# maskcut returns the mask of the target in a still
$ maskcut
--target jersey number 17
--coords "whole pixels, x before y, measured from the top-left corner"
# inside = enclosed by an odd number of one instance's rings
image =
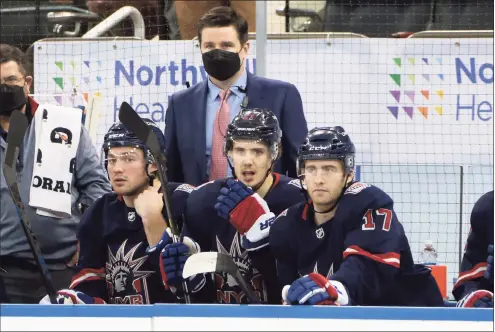
[[[388,209],[382,208],[380,208],[376,210],[376,216],[375,218],[373,215],[373,210],[369,208],[363,217],[364,224],[362,226],[362,230],[365,231],[371,230],[375,230],[376,225],[375,224],[376,217],[383,217],[383,223],[382,230],[387,232],[390,230],[392,218],[392,211]]]

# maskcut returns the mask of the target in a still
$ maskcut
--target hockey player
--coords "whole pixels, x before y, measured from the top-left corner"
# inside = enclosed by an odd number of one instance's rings
[[[119,122],[113,124],[104,138],[103,153],[113,192],[104,195],[88,208],[84,214],[78,232],[78,238],[80,245],[80,255],[77,267],[79,271],[73,278],[69,289],[59,291],[58,304],[82,304],[101,303],[124,304],[150,304],[160,302],[177,302],[177,297],[163,288],[159,267],[160,253],[153,250],[167,228],[167,218],[159,181],[156,175],[157,169],[151,154],[144,144]],[[169,187],[173,208],[174,217],[176,221],[180,219],[186,199],[193,188],[185,184],[170,183]],[[144,119],[157,135],[163,150],[165,145],[162,131],[150,120]],[[49,303],[48,295],[40,303]]]
[[[329,128],[316,128],[311,130],[298,152],[298,173],[309,198],[307,202],[298,203],[280,214],[272,225],[269,236],[270,247],[277,262],[277,274],[283,289],[282,296],[285,304],[359,305],[390,306],[443,306],[443,301],[437,285],[429,269],[421,265],[415,265],[404,230],[394,211],[392,199],[380,189],[371,185],[354,181],[354,168],[355,148],[349,136],[341,126]]]
[[[474,206],[471,215],[471,230],[467,240],[459,277],[453,289],[453,295],[458,302],[457,307],[493,307],[493,277],[494,269],[493,262],[494,240],[493,236],[494,230],[494,192],[493,190],[481,196]]]
[[[268,235],[270,226],[277,214],[295,203],[303,200],[299,180],[271,172],[273,165],[282,152],[280,144],[282,134],[276,117],[268,109],[243,109],[230,123],[227,130],[224,151],[232,171],[233,177],[209,182],[196,188],[189,196],[186,207],[184,225],[184,243],[193,239],[196,243],[195,247],[177,243],[167,245],[162,253],[162,275],[166,283],[174,284],[181,280],[183,266],[188,254],[200,251],[212,251],[230,254],[244,277],[262,303],[281,303],[280,290],[277,286],[274,261],[268,247]],[[196,281],[188,288],[192,292],[197,292],[193,298],[196,302],[241,304],[247,302],[246,297],[237,284],[230,276],[219,274],[207,276],[206,286],[198,292],[205,282],[198,279],[205,276],[196,275]]]

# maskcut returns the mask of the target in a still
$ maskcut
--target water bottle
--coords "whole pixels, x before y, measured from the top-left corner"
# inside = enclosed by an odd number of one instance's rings
[[[422,264],[427,265],[436,265],[437,263],[437,252],[435,248],[434,249],[433,244],[431,240],[427,240],[424,244],[424,247],[421,253],[421,260]]]

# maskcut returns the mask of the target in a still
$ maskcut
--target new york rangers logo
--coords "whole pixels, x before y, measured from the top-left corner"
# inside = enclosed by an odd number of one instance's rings
[[[139,247],[142,243],[139,243],[131,248],[126,252],[125,248],[127,241],[126,239],[116,251],[114,254],[109,246],[108,251],[108,257],[106,265],[106,276],[107,288],[109,293],[110,303],[117,304],[150,304],[148,290],[147,277],[156,272],[152,271],[143,271],[140,269],[147,259],[147,254],[140,257],[134,257]]]
[[[260,301],[265,302],[267,301],[266,285],[260,272],[253,267],[247,252],[241,248],[239,235],[236,231],[229,250],[228,252],[217,237],[216,238],[218,252],[224,253],[231,256],[244,277],[251,285],[256,295]],[[246,297],[245,293],[241,291],[237,283],[233,277],[227,274],[223,274],[215,273],[214,275],[217,294],[217,303],[238,304],[246,303]]]

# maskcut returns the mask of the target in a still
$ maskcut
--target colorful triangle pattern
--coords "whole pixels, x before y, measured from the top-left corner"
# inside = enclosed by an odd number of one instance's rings
[[[409,97],[409,98],[414,104],[415,91],[404,91],[404,94]]]
[[[408,116],[412,119],[413,115],[413,109],[414,111],[413,107],[407,106],[403,107],[404,110]]]
[[[429,90],[421,90],[421,94],[425,97],[426,100],[429,100],[430,94]]]
[[[398,86],[401,86],[401,75],[399,74],[390,74],[390,76]]]
[[[64,87],[63,77],[54,77],[53,79],[57,85],[58,86],[59,86],[63,91]]]
[[[389,110],[396,119],[398,118],[398,107],[396,106],[388,106],[388,108]]]
[[[418,107],[418,110],[424,117],[426,120],[428,117],[428,107]]]
[[[399,90],[394,90],[390,91],[390,92],[394,98],[399,104],[400,101],[400,97],[401,91]]]

